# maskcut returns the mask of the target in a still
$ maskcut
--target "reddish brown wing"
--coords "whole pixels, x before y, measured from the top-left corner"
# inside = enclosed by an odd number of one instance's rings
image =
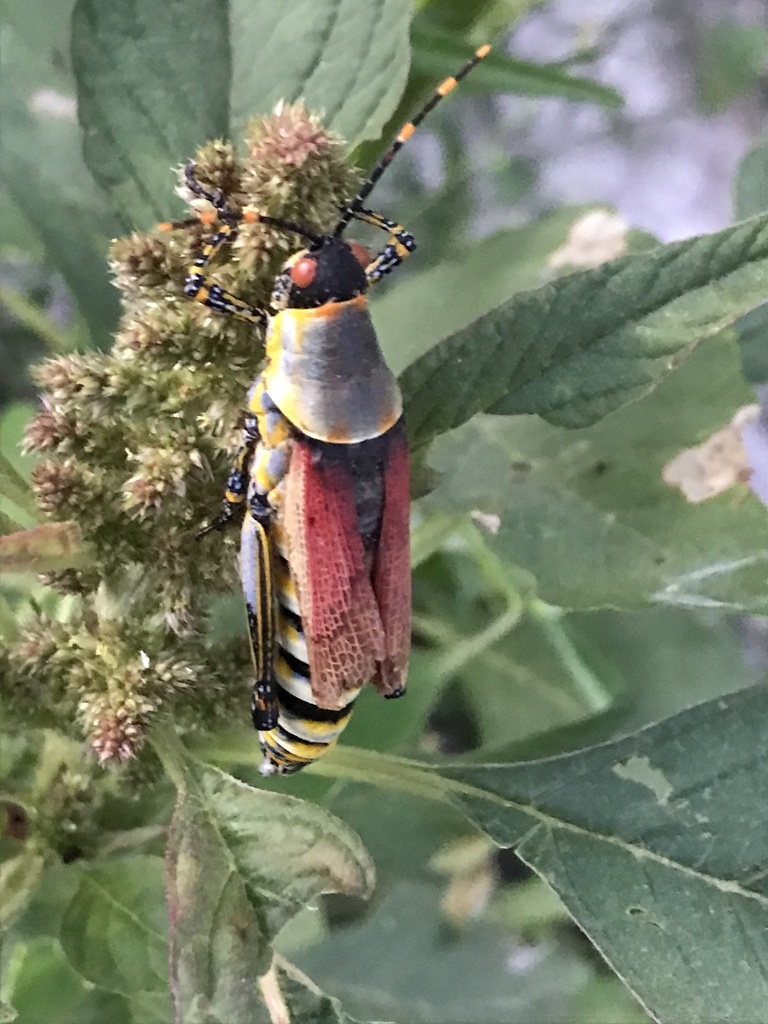
[[[378,664],[387,657],[383,625],[357,524],[353,479],[343,460],[314,458],[310,444],[298,438],[294,443],[286,485],[283,519],[291,570],[295,580],[309,656],[314,696],[320,706],[333,708],[341,705],[344,692],[358,687],[374,678]]]
[[[410,515],[410,481],[408,443],[402,418],[390,432],[388,449],[384,473],[384,506],[377,552],[374,563],[374,589],[385,633],[385,656],[378,666],[373,681],[379,690],[386,695],[404,687],[406,679],[411,637],[411,579],[409,523]]]

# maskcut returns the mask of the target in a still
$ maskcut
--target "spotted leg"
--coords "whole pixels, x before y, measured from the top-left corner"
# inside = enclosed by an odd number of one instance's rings
[[[373,210],[362,209],[354,212],[354,218],[388,232],[389,237],[385,246],[364,270],[369,284],[374,284],[401,264],[416,248],[416,243],[413,235],[402,226]]]

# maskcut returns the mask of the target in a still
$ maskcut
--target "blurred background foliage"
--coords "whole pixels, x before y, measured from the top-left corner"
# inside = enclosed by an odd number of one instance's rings
[[[384,346],[399,372],[434,341],[518,291],[553,277],[552,254],[566,244],[570,225],[596,203],[625,217],[630,252],[721,226],[768,209],[768,39],[762,2],[555,0],[419,0],[414,6],[408,80],[394,83],[390,110],[355,139],[355,159],[365,168],[434,82],[458,66],[471,48],[490,38],[510,60],[489,60],[433,118],[393,166],[376,195],[376,206],[409,226],[419,241],[418,256],[382,288],[372,307]],[[731,507],[749,500],[743,483],[714,501],[684,544],[677,535],[674,509],[651,507],[661,532],[644,528],[642,483],[669,449],[668,430],[697,444],[752,399],[747,381],[731,377],[727,357],[707,349],[642,403],[572,435],[538,422],[487,438],[510,464],[532,458],[545,467],[551,547],[535,565],[510,566],[509,554],[447,502],[415,504],[415,639],[408,700],[382,710],[375,693],[364,693],[343,743],[428,760],[455,753],[477,761],[532,759],[603,741],[765,678],[767,660],[765,620],[747,616],[744,609],[766,610],[747,581],[730,602],[695,589],[689,601],[654,595],[631,579],[610,599],[581,563],[582,584],[572,601],[558,561],[569,559],[569,532],[559,533],[551,495],[565,478],[565,492],[678,550],[687,546],[705,563],[710,538],[723,533]],[[373,799],[369,788],[308,774],[291,782],[291,793],[325,804],[359,833],[378,866],[377,892],[370,907],[336,896],[293,920],[280,947],[352,1013],[410,1022],[632,1022],[647,1019],[548,888],[509,851],[499,851],[451,809],[401,794]],[[213,56],[194,70],[189,96],[155,94],[154,116],[164,127],[145,178],[130,175],[130,140],[99,134],[100,82],[112,69],[99,59],[99,33],[82,31],[93,5],[64,3],[8,2],[3,13],[0,182],[0,453],[4,469],[0,514],[8,532],[38,520],[13,487],[32,467],[19,445],[38,401],[28,368],[45,356],[109,347],[120,310],[105,262],[110,237],[181,214],[171,171],[206,139],[228,134],[227,112],[216,101],[215,79],[228,70]],[[25,837],[24,809],[49,816],[73,836],[72,850],[58,844],[58,859],[78,858],[83,845],[109,853],[111,841],[157,855],[171,796],[161,787],[134,798],[101,793],[96,817],[88,809],[89,780],[77,781],[78,743],[49,737],[2,736],[0,786],[9,810],[0,852],[8,864]],[[166,1003],[92,987],[57,941],[67,901],[51,850],[42,850],[23,876],[0,874],[3,894],[29,901],[2,953],[3,992],[23,1024],[165,1020]],[[4,577],[0,626],[8,639],[31,605],[62,610],[31,573]],[[767,379],[768,306],[739,320],[735,334],[750,385]],[[442,438],[430,461],[451,494],[472,478],[472,434]],[[167,62],[185,64],[185,34],[217,32],[204,2],[166,5],[179,39]],[[232,118],[247,112],[255,75],[236,54]],[[210,629],[221,638],[240,617],[238,594],[215,606]],[[575,478],[581,444],[601,457]],[[758,532],[764,509],[754,503],[750,528]],[[89,127],[84,136],[76,118],[75,95]],[[181,112],[192,101],[199,116],[187,123]],[[169,36],[159,36],[157,60],[161,66]],[[242,2],[233,6],[232,19],[249,17]],[[525,546],[527,527],[521,526],[513,544]]]

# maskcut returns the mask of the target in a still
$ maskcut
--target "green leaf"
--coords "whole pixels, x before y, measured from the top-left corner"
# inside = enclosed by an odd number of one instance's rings
[[[180,764],[170,768],[180,790],[169,841],[168,903],[172,923],[171,968],[177,1011],[184,1019],[201,1000],[209,1006],[212,1019],[229,1022],[250,1020],[263,1010],[256,982],[270,968],[272,939],[284,924],[322,892],[336,891],[368,897],[373,884],[373,865],[356,835],[327,811],[285,795],[257,790],[215,769],[187,762],[182,773]]]
[[[130,1024],[168,1024],[172,1012],[169,1002],[167,993],[137,993],[127,999],[128,1011]],[[103,1024],[106,1020],[110,1024],[114,1024],[111,1017],[102,1014],[101,1018],[95,1018],[92,1024]]]
[[[445,681],[437,669],[435,653],[415,650],[411,653],[407,694],[401,700],[389,702],[387,708],[382,708],[382,697],[371,688],[367,688],[358,700],[351,723],[344,731],[343,744],[358,745],[367,749],[391,752],[407,752],[422,733],[428,716]]]
[[[429,460],[444,475],[441,484],[425,502],[429,509],[476,511],[498,518],[498,530],[484,533],[486,545],[508,565],[519,565],[535,576],[539,594],[549,603],[567,608],[634,607],[653,601],[690,606],[762,610],[768,606],[765,566],[768,559],[763,506],[740,484],[695,505],[662,478],[664,466],[675,456],[726,426],[739,406],[751,401],[750,389],[742,379],[735,345],[720,337],[701,346],[688,361],[650,396],[583,430],[567,432],[530,418],[481,418],[437,442]]]
[[[466,820],[453,808],[439,803],[427,803],[406,793],[388,792],[385,799],[372,799],[368,786],[348,784],[334,788],[329,801],[330,808],[360,835],[376,862],[377,894],[386,893],[406,879],[434,881],[434,875],[426,866],[440,848],[465,836],[467,832]],[[389,763],[385,755],[382,761],[365,752],[379,772],[386,771]],[[387,781],[380,776],[371,780],[378,787]],[[281,943],[282,935],[278,947],[285,952],[291,950]],[[347,751],[347,755],[355,756],[355,751]]]
[[[324,114],[325,123],[352,144],[378,136],[397,103],[406,81],[409,56],[408,36],[411,6],[408,0],[294,0],[289,4],[263,0],[233,0],[231,5],[233,60],[232,131],[238,136],[251,116],[270,112],[279,99],[294,102],[302,97],[311,111]]]
[[[42,876],[44,861],[41,855],[28,851],[0,862],[0,927],[5,931],[12,920],[20,914],[27,904],[34,889]]]
[[[682,1020],[692,1023],[763,1021],[768,1000],[768,948],[763,940],[768,920],[768,848],[765,843],[763,804],[768,782],[768,689],[761,685],[709,701],[622,739],[565,755],[519,764],[445,765],[435,769],[383,755],[338,749],[314,769],[321,773],[331,767],[337,776],[381,785],[432,800],[450,802],[502,846],[510,846],[553,887],[577,922],[655,1020]]]
[[[0,451],[0,507],[19,526],[42,520],[42,516],[37,508],[33,491],[28,481],[19,474],[11,462]],[[20,519],[15,510],[8,508],[6,503],[10,503],[22,513]]]
[[[33,337],[35,346],[42,341],[51,353],[67,352],[88,343],[87,332],[83,330],[84,323],[76,321],[69,327],[61,326],[57,319],[41,308],[28,292],[19,290],[12,286],[0,284],[0,301],[15,322],[15,331]],[[7,386],[10,393],[14,392],[13,375]],[[28,340],[22,347],[33,357]],[[25,369],[31,357],[24,362]],[[18,345],[12,343],[14,350]]]
[[[29,477],[32,468],[36,461],[34,457],[22,451],[25,433],[30,421],[38,410],[36,406],[28,402],[12,402],[5,407],[0,418],[0,454],[11,463],[17,472],[25,477]]]
[[[290,1013],[291,1024],[364,1024],[364,1021],[357,1021],[345,1013],[338,1001],[326,995],[293,965],[281,957],[277,957],[275,975],[285,1003]]]
[[[572,1024],[637,1024],[648,1024],[649,1017],[638,1004],[634,1002],[617,978],[602,975],[593,979],[575,997],[571,1020]]]
[[[29,479],[35,460],[21,450],[26,429],[35,409],[27,403],[18,402],[7,406],[0,419],[0,512],[9,519],[10,529],[31,526],[42,521],[42,516],[39,510]]]
[[[61,944],[73,968],[84,978],[103,989],[128,995],[140,992],[166,992],[167,988],[166,912],[162,900],[164,865],[160,857],[137,856],[114,861],[80,867],[79,885],[65,912],[61,929]]]
[[[84,135],[84,158],[95,179],[109,195],[124,230],[151,225],[167,217],[172,195],[171,168],[187,159],[204,141],[227,135],[231,65],[227,6],[215,0],[165,0],[159,5],[150,0],[105,4],[95,0],[76,0],[72,25],[72,60],[78,87],[78,114]]]
[[[492,50],[461,88],[468,92],[512,93],[531,96],[560,96],[569,100],[596,103],[609,108],[621,107],[624,98],[616,90],[591,80],[571,75],[556,65],[538,64],[506,56],[501,50]],[[472,52],[465,40],[454,33],[446,31],[424,16],[415,19],[412,35],[414,50],[414,71],[434,78],[438,81],[457,70]]]
[[[488,914],[490,920],[504,924],[508,929],[520,931],[528,937],[540,935],[544,937],[551,933],[553,927],[566,923],[570,919],[562,903],[550,887],[538,877],[534,876],[524,880],[501,886],[493,895]]]
[[[497,925],[475,924],[464,935],[449,935],[441,912],[437,885],[402,880],[381,899],[374,912],[361,924],[337,930],[312,949],[293,952],[292,957],[328,991],[340,998],[351,1013],[416,1024],[507,1024],[511,1021],[567,1021],[570,1001],[589,976],[587,964],[574,953],[550,943],[528,945],[510,938],[509,933]]]
[[[37,1024],[51,1020],[51,999],[54,992],[57,1016],[56,1023],[71,1021],[71,1011],[76,1008],[83,995],[81,982],[68,963],[58,943],[51,938],[38,938],[26,943],[17,943],[3,972],[3,987],[4,997],[17,1013],[14,1024]]]
[[[531,742],[523,748],[526,756],[536,756],[541,735],[553,731],[562,744],[561,730],[570,724],[590,719],[597,713],[593,700],[586,699],[559,651],[553,647],[548,634],[533,615],[525,615],[519,623],[493,645],[459,667],[453,679],[460,698],[461,723],[474,760],[496,759],[498,751],[512,750],[511,756],[500,756],[500,760],[514,759],[520,744],[528,738]],[[477,610],[463,602],[457,608],[457,614],[446,619],[459,635],[478,633]],[[620,685],[611,678],[601,686],[604,692],[611,682],[611,692],[620,690]],[[604,710],[610,699],[603,692],[599,710]],[[456,641],[450,641],[447,658],[452,659]]]
[[[47,867],[35,888],[30,891],[29,900],[21,916],[13,925],[12,935],[22,940],[35,940],[43,936],[58,939],[61,932],[61,922],[77,890],[80,880],[79,868],[74,865],[66,865],[55,863]],[[9,746],[8,737],[3,735],[3,750]],[[19,773],[24,766],[23,761],[14,775]]]
[[[3,224],[3,235],[0,241],[0,257],[4,260],[18,259],[20,255],[31,263],[40,263],[44,259],[45,251],[37,235],[31,230],[28,222],[6,188],[3,180],[5,175],[0,174],[0,218]]]
[[[401,378],[411,439],[417,448],[483,410],[502,414],[535,413],[556,424],[577,428],[597,421],[611,411],[648,393],[702,339],[714,334],[763,300],[768,269],[768,216],[759,217],[717,233],[659,247],[647,253],[624,257],[589,271],[573,274],[531,292],[523,292],[440,343],[408,367]]]
[[[765,63],[768,56],[768,30],[761,24],[742,24],[735,20],[724,19],[702,33],[699,43],[700,49],[698,83],[700,101],[707,111],[722,109],[740,95],[756,86],[765,70]]]
[[[0,174],[5,189],[25,221],[27,230],[42,241],[48,262],[62,274],[96,343],[105,343],[117,319],[118,297],[109,279],[106,262],[108,240],[115,227],[82,158],[80,132],[77,125],[74,85],[61,57],[68,49],[70,24],[70,2],[51,5],[42,0],[31,0],[27,3],[7,5],[3,27],[3,87],[0,91],[0,117],[3,127],[3,157]]]
[[[134,1024],[127,1005],[122,996],[87,987],[68,964],[58,942],[50,938],[36,938],[28,943],[18,944],[14,950],[7,970],[3,974],[3,984],[17,1016],[2,1018],[3,1006],[0,1002],[0,1019],[13,1020],[17,1024]],[[141,1024],[152,1024],[146,1017],[141,1017]]]
[[[757,145],[744,156],[738,167],[734,184],[734,207],[737,218],[746,218],[760,213],[768,209],[768,139]]]
[[[380,297],[373,291],[372,308],[380,343],[390,365],[396,374],[447,335],[467,325],[503,302],[509,295],[541,283],[547,257],[565,241],[569,229],[580,213],[575,207],[565,207],[526,226],[500,232],[480,241],[451,251],[450,258],[421,273],[407,275]]]
[[[735,326],[738,335],[744,375],[752,384],[761,384],[768,381],[768,303],[764,303],[738,320]]]
[[[744,638],[738,623],[730,617],[675,608],[661,607],[630,614],[611,611],[569,615],[566,620],[569,632],[584,658],[594,667],[610,665],[624,686],[617,698],[628,708],[620,729],[625,732],[671,716],[695,704],[757,684],[761,671],[748,663],[744,653]]]
[[[416,0],[417,19],[427,19],[432,23],[442,26],[444,30],[458,37],[469,35],[477,26],[495,13],[501,13],[496,0],[467,0],[459,5],[453,0]],[[505,24],[513,13],[518,17],[531,7],[536,5],[541,0],[514,0],[513,10],[511,5],[505,3]]]
[[[441,776],[462,786],[454,795],[470,818],[503,845],[516,844],[517,853],[554,887],[576,920],[655,1019],[697,1022],[763,1020],[768,1002],[768,953],[763,939],[768,921],[768,864],[762,808],[768,773],[764,752],[768,741],[768,690],[760,686],[703,704],[627,738],[573,754],[529,764],[442,769]]]
[[[658,608],[634,613],[607,611],[562,615],[558,622],[582,670],[594,675],[611,699],[609,707],[598,714],[582,695],[575,672],[557,656],[546,633],[536,629],[527,619],[485,660],[461,677],[462,692],[477,724],[481,744],[466,756],[474,762],[503,762],[528,760],[589,746],[613,738],[701,702],[757,683],[761,674],[746,663],[742,636],[731,623],[697,612],[676,608]]]
[[[143,1024],[164,1024],[168,1019],[168,1000],[164,1000],[164,1015],[151,1017],[143,1013],[137,1017],[132,1016],[130,1002],[122,996],[96,988],[86,989],[82,998],[77,1004],[69,1017],[62,1020],[61,1024],[122,1024],[135,1024],[139,1021]],[[147,1005],[147,1001],[139,1002],[142,1009]],[[50,1023],[50,1017],[45,1017],[46,1021]]]

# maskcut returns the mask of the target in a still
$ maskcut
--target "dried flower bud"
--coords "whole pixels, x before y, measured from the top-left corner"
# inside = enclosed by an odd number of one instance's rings
[[[186,481],[189,470],[189,458],[185,452],[169,449],[145,447],[129,457],[137,466],[136,472],[126,482],[123,488],[123,503],[126,510],[141,517],[161,507],[165,498],[170,494],[174,494],[178,497],[184,497],[186,490]]]
[[[94,589],[98,584],[98,580],[92,572],[68,569],[43,574],[41,578],[42,582],[62,594],[81,595]]]
[[[110,708],[108,700],[101,702],[93,702],[88,711],[88,723],[89,742],[101,765],[112,763],[123,764],[134,758],[146,741],[146,723],[141,712],[132,712],[126,707]],[[150,704],[145,711],[152,710]]]
[[[134,295],[144,289],[167,289],[169,280],[182,279],[184,262],[181,254],[171,245],[167,237],[148,235],[134,232],[130,236],[113,241],[109,256],[111,269],[115,275],[118,288],[129,295]]]
[[[87,481],[87,474],[79,463],[71,458],[61,461],[48,459],[35,466],[32,472],[32,482],[39,506],[47,514],[55,518],[67,518],[69,513],[76,513],[88,502],[89,496]]]
[[[355,191],[359,176],[346,164],[343,141],[323,126],[319,118],[309,113],[302,102],[294,104],[279,104],[273,115],[253,120],[249,125],[246,136],[249,158],[243,182],[255,205],[260,205],[270,213],[290,211],[291,216],[321,229],[334,219],[340,207]]]
[[[65,445],[75,436],[75,425],[72,418],[64,414],[59,410],[54,410],[47,401],[46,407],[34,417],[27,427],[24,445],[25,453],[54,451]]]
[[[196,175],[211,193],[220,192],[233,212],[238,212],[243,204],[243,196],[241,190],[241,168],[233,146],[229,143],[221,140],[215,140],[202,146],[194,157]],[[179,173],[179,181],[178,194],[192,206],[200,197],[189,189],[186,183],[185,168],[181,167]]]

